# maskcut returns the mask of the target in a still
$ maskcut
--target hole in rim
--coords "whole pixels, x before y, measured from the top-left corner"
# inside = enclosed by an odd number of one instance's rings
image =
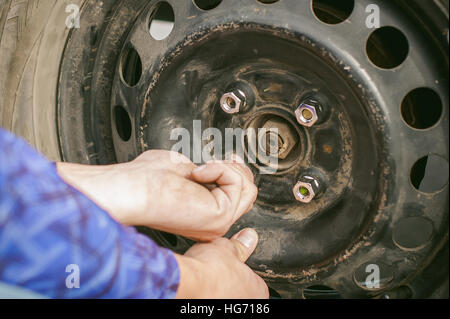
[[[142,63],[139,55],[137,51],[133,47],[129,46],[122,55],[121,72],[122,79],[128,86],[132,87],[139,83],[142,73]]]
[[[193,0],[195,5],[199,8],[203,10],[211,10],[215,8],[221,4],[222,0]]]
[[[440,156],[434,155],[428,155],[418,160],[413,166],[410,173],[410,178],[411,182],[415,189],[424,193],[434,193],[443,189],[448,183],[449,169],[449,165],[448,161]]]
[[[334,289],[324,285],[314,285],[303,289],[303,297],[306,299],[340,299],[342,298],[340,294]]]
[[[122,106],[119,105],[114,107],[114,117],[116,129],[119,136],[124,142],[126,142],[130,140],[132,132],[132,125],[130,117],[128,113]]]
[[[352,14],[354,7],[354,0],[338,0],[340,1],[332,0],[312,0],[312,6],[315,16],[321,21],[327,24],[336,24],[341,23],[347,19]]]
[[[395,276],[394,269],[390,266],[377,260],[376,261],[363,263],[356,269],[354,273],[353,278],[356,284],[363,289],[370,291],[375,291],[380,290],[385,288],[394,280]]]
[[[407,94],[402,102],[401,109],[402,117],[407,124],[413,128],[418,129],[426,129],[432,127],[440,120],[443,110],[442,102],[440,97],[434,90],[427,88],[417,88]]]
[[[159,2],[153,10],[149,20],[149,33],[154,39],[158,41],[163,40],[169,36],[174,28],[175,18],[174,12],[172,7],[169,3],[165,2]]]
[[[366,52],[368,57],[373,64],[383,69],[392,69],[402,64],[408,56],[409,50],[409,46],[407,38],[401,31],[394,27],[386,26],[387,27],[382,27],[376,30],[369,36],[366,47]]]
[[[432,222],[425,218],[421,217],[407,217],[399,220],[394,226],[392,238],[395,244],[402,249],[408,251],[416,251],[422,248],[431,241],[434,232],[434,228]]]
[[[264,4],[272,4],[277,2],[280,0],[258,0],[258,2],[260,2]]]

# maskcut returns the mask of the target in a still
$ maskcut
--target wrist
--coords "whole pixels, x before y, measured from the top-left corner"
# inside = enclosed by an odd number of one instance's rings
[[[205,278],[208,278],[204,265],[199,261],[193,258],[181,255],[174,254],[178,264],[180,274],[179,278],[180,278],[179,284],[176,296],[176,299],[199,299],[203,297],[208,295],[207,291],[207,287],[206,283],[209,281]]]
[[[114,184],[114,173],[111,172],[111,166],[102,166],[86,165],[58,162],[56,165],[58,175],[68,184],[82,193],[97,204],[101,208],[109,213],[112,218],[122,224],[129,225],[125,214],[120,211],[120,207],[115,205],[114,194],[110,192],[110,186]]]

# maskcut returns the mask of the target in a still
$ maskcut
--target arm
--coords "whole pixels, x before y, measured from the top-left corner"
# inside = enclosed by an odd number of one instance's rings
[[[0,281],[6,283],[26,288],[53,298],[170,298],[175,296],[179,281],[179,269],[173,253],[158,246],[148,238],[138,233],[131,227],[124,227],[111,218],[108,214],[79,192],[62,181],[56,172],[55,166],[44,159],[23,142],[17,140],[10,135],[0,131]],[[80,288],[70,289],[65,285],[69,275],[66,271],[67,265],[77,265],[80,272]]]
[[[144,160],[140,159],[131,163],[107,166],[89,166],[62,163],[58,164],[59,173],[70,183],[90,195],[100,203],[105,203],[105,207],[122,223],[133,224],[143,224],[151,227],[204,239],[210,234],[216,238],[242,215],[250,209],[256,196],[252,175],[246,167],[237,163],[212,162],[198,169],[188,161],[174,167],[172,172],[165,171],[161,172],[157,167],[163,163],[167,164],[164,158],[176,155],[163,151],[152,151],[143,155]],[[176,255],[180,273],[180,282],[176,298],[264,298],[268,296],[267,287],[262,279],[253,272],[245,263],[255,248],[257,241],[257,233],[252,230],[244,230],[229,240],[222,238],[215,240],[211,243],[194,245],[185,255]],[[160,177],[167,179],[167,183],[161,183],[169,189],[152,189],[145,185],[147,179],[159,186]],[[134,200],[141,197],[150,199],[148,208],[144,205],[139,209]],[[201,185],[215,183],[218,187],[211,189]],[[166,195],[169,206],[162,210]],[[185,196],[182,200],[173,200],[172,197]],[[208,216],[213,216],[215,220],[208,220]],[[213,234],[215,229],[220,229],[217,234]],[[189,229],[198,233],[188,233]],[[126,190],[134,191],[127,195]],[[162,202],[159,207],[152,206]]]
[[[111,214],[112,217],[122,224],[148,227],[180,235],[197,240],[206,241],[223,236],[236,221],[252,207],[257,195],[257,189],[253,182],[253,175],[248,167],[236,161],[225,162],[217,161],[198,167],[180,154],[166,151],[148,151],[132,162],[106,166],[92,166],[64,163],[57,164],[59,174],[67,182],[85,194]],[[203,185],[217,185],[214,189]]]
[[[210,243],[194,245],[183,257],[160,247],[146,237],[137,233],[133,228],[120,225],[103,210],[75,189],[63,182],[56,172],[55,166],[44,159],[23,142],[0,130],[0,234],[0,281],[29,289],[49,297],[64,298],[168,298],[176,296],[180,298],[209,298],[268,297],[267,286],[244,262],[256,247],[257,237],[254,231],[243,231],[229,240],[221,238]],[[207,182],[229,174],[221,171],[231,168],[221,163],[210,163],[208,167],[194,173],[195,178]],[[236,195],[236,189],[225,179],[223,194],[217,191],[212,197],[220,199],[238,211],[238,201],[223,196]],[[69,275],[66,271],[66,266],[76,264],[80,271],[80,288],[70,289],[65,285]]]

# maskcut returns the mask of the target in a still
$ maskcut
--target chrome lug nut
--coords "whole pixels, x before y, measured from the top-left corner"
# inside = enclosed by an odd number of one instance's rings
[[[295,112],[298,123],[306,127],[311,127],[320,121],[323,111],[323,107],[316,101],[312,100],[308,100],[307,102],[301,103]]]
[[[226,93],[221,97],[220,101],[220,105],[223,111],[228,114],[235,114],[240,112],[246,105],[246,97],[245,93],[241,90],[234,90],[234,91]]]
[[[321,189],[321,185],[318,179],[311,176],[306,175],[301,177],[294,187],[293,190],[294,195],[297,201],[304,203],[309,203],[320,193]]]

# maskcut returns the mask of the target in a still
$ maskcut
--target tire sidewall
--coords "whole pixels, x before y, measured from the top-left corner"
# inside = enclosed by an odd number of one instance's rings
[[[61,159],[57,130],[56,111],[57,91],[61,59],[70,30],[66,25],[66,20],[70,13],[66,13],[66,7],[70,4],[82,6],[85,0],[50,0],[37,2],[31,0],[23,2],[13,1],[5,3],[1,11],[5,17],[5,8],[8,8],[0,43],[0,94],[0,124],[5,128],[22,137],[51,160],[56,161]]]

